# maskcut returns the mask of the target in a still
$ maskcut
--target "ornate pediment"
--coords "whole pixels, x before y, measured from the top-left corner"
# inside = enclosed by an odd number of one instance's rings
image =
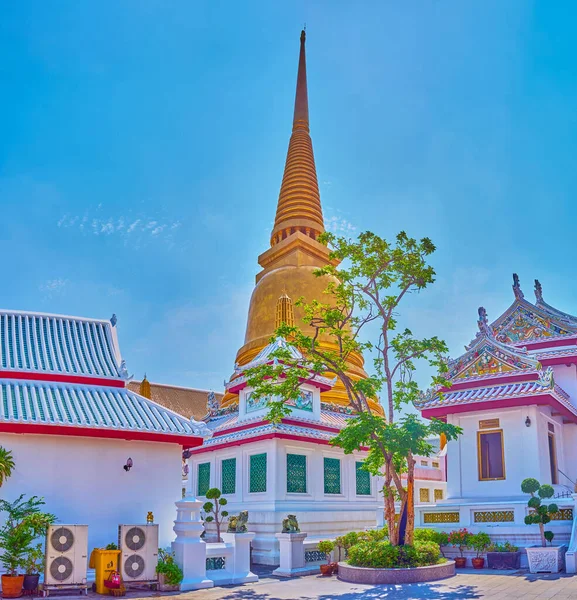
[[[448,378],[454,381],[460,379],[526,370],[534,370],[539,368],[539,362],[528,355],[526,351],[508,346],[493,337],[493,331],[487,323],[487,314],[484,308],[480,306],[478,323],[479,329],[477,336],[467,348],[467,352],[457,359],[449,362]]]
[[[513,273],[513,288],[515,299],[509,309],[490,326],[495,337],[500,342],[506,344],[516,344],[554,337],[558,337],[577,333],[577,319],[550,306],[543,301],[542,287],[538,280],[535,280],[535,290],[536,304],[532,304],[526,300],[521,289],[518,276]]]
[[[495,337],[499,342],[507,344],[516,344],[551,337],[556,337],[574,334],[577,330],[577,326],[562,322],[546,312],[537,308],[525,301],[516,300],[512,307],[499,319],[491,325]]]

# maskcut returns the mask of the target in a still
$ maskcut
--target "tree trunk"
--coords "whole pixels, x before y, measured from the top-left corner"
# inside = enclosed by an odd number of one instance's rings
[[[393,545],[398,545],[398,538],[395,523],[395,514],[394,495],[391,486],[391,479],[392,479],[390,462],[387,462],[385,472],[384,494],[385,516],[389,533],[389,542]]]
[[[415,461],[410,451],[407,457],[408,472],[407,470],[407,518],[405,538],[405,544],[412,545],[414,540],[415,515],[414,508],[414,471]]]
[[[544,527],[543,523],[539,523],[540,534],[541,538],[541,542],[543,547],[546,547],[546,540],[544,534]]]

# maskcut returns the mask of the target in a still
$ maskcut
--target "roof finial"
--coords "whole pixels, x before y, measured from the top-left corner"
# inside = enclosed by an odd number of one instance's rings
[[[534,290],[537,303],[543,303],[542,286],[539,281],[539,280],[535,279],[535,285]]]
[[[151,388],[149,381],[147,379],[146,372],[143,379],[140,383],[139,388],[139,394],[144,397],[151,400],[152,399]]]
[[[487,312],[484,307],[478,307],[478,315],[479,317],[477,322],[478,324],[479,330],[487,335],[492,335],[488,323]]]
[[[110,320],[112,327],[115,327],[117,322],[117,318],[116,314],[113,314]]]
[[[515,296],[518,300],[522,300],[524,297],[524,295],[520,287],[519,278],[518,276],[515,272],[513,275],[513,289]]]

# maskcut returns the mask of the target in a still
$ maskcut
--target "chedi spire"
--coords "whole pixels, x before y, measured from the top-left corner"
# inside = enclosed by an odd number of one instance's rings
[[[298,231],[314,239],[324,231],[324,224],[312,144],[309,132],[309,119],[305,45],[306,35],[303,29],[300,39],[300,50],[292,130],[278,202],[274,226],[271,236],[271,247]]]

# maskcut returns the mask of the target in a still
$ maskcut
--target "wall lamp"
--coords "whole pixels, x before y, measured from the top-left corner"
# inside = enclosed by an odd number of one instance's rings
[[[529,416],[527,416],[525,422],[526,427],[530,427],[531,425],[531,420]]]
[[[123,468],[124,468],[124,470],[128,472],[132,468],[133,464],[133,460],[129,457],[126,462],[126,463]]]

